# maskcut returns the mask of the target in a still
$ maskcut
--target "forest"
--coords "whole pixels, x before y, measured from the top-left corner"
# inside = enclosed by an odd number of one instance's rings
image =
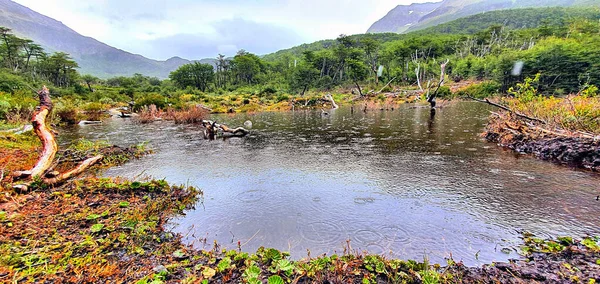
[[[458,20],[425,30],[405,35],[390,34],[342,35],[336,39],[309,44],[263,56],[240,50],[233,58],[221,54],[215,58],[215,65],[196,63],[184,65],[163,80],[138,74],[132,77],[116,77],[103,80],[90,75],[77,73],[77,63],[64,53],[47,54],[38,44],[11,34],[9,29],[3,28],[0,55],[2,66],[0,92],[0,117],[13,121],[27,118],[36,102],[28,93],[44,84],[48,84],[59,102],[57,113],[68,113],[75,109],[90,111],[104,109],[119,104],[134,102],[136,110],[152,104],[161,109],[169,106],[178,109],[197,103],[208,105],[216,112],[235,111],[256,111],[297,100],[309,100],[320,93],[331,92],[339,100],[353,92],[360,96],[412,89],[424,89],[438,80],[440,64],[448,60],[447,82],[476,81],[458,90],[444,86],[440,91],[440,96],[451,97],[468,95],[480,98],[498,94],[506,94],[509,89],[525,79],[541,74],[536,87],[545,96],[565,96],[600,84],[600,47],[596,44],[600,38],[600,12],[592,9],[544,8],[500,11]],[[516,62],[523,62],[522,72],[511,74]],[[504,17],[512,20],[498,24]]]

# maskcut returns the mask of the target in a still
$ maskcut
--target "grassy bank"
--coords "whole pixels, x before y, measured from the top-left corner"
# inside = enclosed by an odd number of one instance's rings
[[[584,168],[596,171],[600,171],[600,97],[596,86],[584,86],[578,94],[561,97],[544,96],[538,92],[536,86],[539,76],[532,78],[526,79],[524,83],[517,84],[517,87],[509,90],[511,97],[503,97],[497,100],[501,104],[505,105],[509,109],[492,113],[485,131],[484,135],[487,140],[507,147],[521,153],[531,154],[539,158],[578,168]]]

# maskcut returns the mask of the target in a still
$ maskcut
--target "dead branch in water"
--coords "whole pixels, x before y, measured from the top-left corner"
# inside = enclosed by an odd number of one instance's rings
[[[63,182],[70,178],[83,172],[83,171],[103,158],[102,154],[86,160],[74,169],[58,175],[53,178],[45,178],[45,174],[52,165],[56,155],[58,148],[53,132],[46,126],[46,120],[53,107],[50,97],[50,92],[45,85],[38,93],[40,103],[33,115],[32,121],[33,129],[36,134],[41,141],[43,146],[43,150],[41,155],[34,167],[30,170],[26,171],[18,171],[13,174],[14,179],[22,179],[26,178],[30,180],[22,184],[14,185],[13,188],[17,189],[26,190],[34,178],[40,178],[44,184],[55,185]]]
[[[219,129],[223,131],[225,133],[229,133],[237,137],[242,137],[247,135],[251,132],[242,127],[234,128],[233,129],[223,124],[218,124],[216,121],[204,120],[203,119],[202,124],[205,128],[205,139],[211,138],[215,137]]]
[[[489,99],[482,100],[471,97],[466,97],[468,98],[475,101],[483,103],[486,103],[504,110],[521,118],[523,118],[529,120],[538,122],[543,124],[547,124],[547,122],[537,118],[530,117],[515,111],[505,106],[489,101]]]
[[[334,109],[338,109],[339,107],[335,102],[331,94],[327,94],[326,93],[325,98],[331,102],[333,110]]]

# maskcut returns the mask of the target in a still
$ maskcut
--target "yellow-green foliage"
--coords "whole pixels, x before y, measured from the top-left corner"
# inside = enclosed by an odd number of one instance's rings
[[[6,120],[10,122],[14,122],[25,121],[29,119],[35,107],[38,103],[37,98],[31,91],[21,90],[15,90],[12,94],[0,91],[0,120]]]
[[[524,83],[517,84],[516,88],[512,88],[508,91],[515,97],[505,99],[505,103],[515,110],[531,116],[539,118],[565,130],[574,131],[578,130],[596,133],[600,133],[600,99],[597,95],[598,90],[596,86],[588,86],[577,95],[571,95],[564,98],[548,97],[539,94],[535,86],[540,76],[533,78],[527,78]]]

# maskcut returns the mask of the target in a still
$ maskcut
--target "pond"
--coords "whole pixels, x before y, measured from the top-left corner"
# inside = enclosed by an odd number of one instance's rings
[[[322,254],[342,253],[349,244],[353,250],[378,253],[397,258],[422,260],[425,256],[432,262],[445,263],[444,258],[451,257],[468,265],[476,265],[519,257],[515,251],[522,232],[527,231],[543,238],[567,235],[579,237],[600,234],[600,201],[595,201],[599,191],[600,178],[597,174],[574,170],[513,153],[483,140],[480,136],[490,109],[483,104],[463,102],[449,105],[431,116],[429,109],[405,105],[393,110],[352,111],[344,107],[324,115],[319,111],[278,112],[211,116],[216,120],[237,128],[247,120],[253,121],[252,135],[244,138],[204,140],[199,125],[177,125],[167,122],[139,124],[117,118],[104,124],[66,129],[61,132],[61,143],[81,137],[104,140],[124,146],[147,141],[155,153],[122,166],[110,169],[104,175],[111,176],[164,178],[171,183],[192,185],[204,190],[204,198],[194,209],[172,222],[173,230],[182,234],[185,242],[209,250],[215,240],[224,248],[237,248],[239,242],[245,251],[252,252],[262,245],[291,252],[294,259]]]

